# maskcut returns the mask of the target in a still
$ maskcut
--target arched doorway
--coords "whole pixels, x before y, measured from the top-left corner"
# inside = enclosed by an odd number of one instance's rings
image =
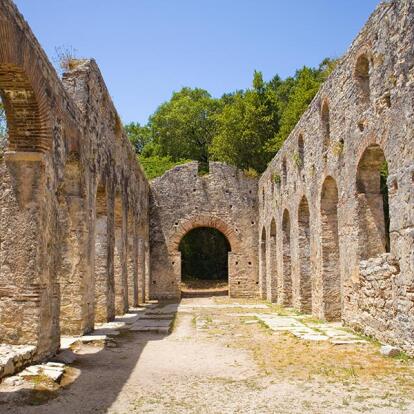
[[[228,293],[228,253],[231,249],[230,243],[224,234],[215,228],[209,227],[198,227],[189,231],[181,240],[179,244],[179,250],[181,254],[181,283],[183,296],[203,294],[220,294],[224,295]]]
[[[337,320],[341,318],[341,278],[339,262],[340,262],[338,223],[338,189],[335,180],[331,177],[327,177],[324,182],[321,195],[321,236],[322,258],[322,272],[324,317],[328,320]]]
[[[365,260],[390,251],[390,222],[388,202],[388,189],[387,185],[388,167],[383,150],[379,145],[374,144],[367,147],[362,155],[357,167],[356,185],[358,204],[358,212],[357,216],[359,235],[358,234],[360,259]]]
[[[262,229],[260,243],[259,258],[260,270],[259,268],[260,274],[260,280],[261,298],[263,299],[267,299],[267,277],[266,254],[266,230],[264,226]]]

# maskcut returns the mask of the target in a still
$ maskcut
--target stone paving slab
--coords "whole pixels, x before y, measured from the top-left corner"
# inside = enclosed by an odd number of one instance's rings
[[[262,321],[270,329],[276,332],[289,332],[301,339],[313,341],[329,341],[336,345],[340,345],[362,343],[366,343],[366,341],[357,336],[342,329],[340,323],[327,323],[315,324],[315,323],[306,325],[301,321],[302,317],[288,316],[282,316],[275,314],[262,314],[256,313],[255,317]]]
[[[194,305],[186,304],[180,304],[177,311],[181,311],[183,309],[194,309],[200,308],[223,309],[229,309],[233,308],[250,309],[269,309],[268,305],[264,304],[240,304],[234,303],[236,304],[192,304]]]

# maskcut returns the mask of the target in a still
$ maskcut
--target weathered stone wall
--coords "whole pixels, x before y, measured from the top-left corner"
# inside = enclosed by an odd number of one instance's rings
[[[350,297],[350,303],[359,311],[354,313],[349,321],[352,327],[363,332],[368,335],[393,344],[400,345],[403,341],[408,349],[410,346],[410,337],[413,333],[408,333],[408,340],[400,336],[394,337],[395,333],[398,332],[398,319],[396,319],[395,305],[398,295],[398,290],[394,280],[400,271],[398,263],[389,253],[367,260],[360,261],[360,277],[358,281],[353,284],[353,291]]]
[[[8,149],[0,162],[0,341],[10,344],[32,344],[36,346],[35,358],[39,359],[56,351],[59,347],[60,333],[80,334],[92,330],[96,321],[113,319],[116,296],[121,312],[144,297],[143,268],[126,265],[126,257],[139,257],[138,247],[140,242],[148,243],[148,184],[127,138],[96,63],[92,60],[72,62],[74,67],[60,80],[28,26],[11,1],[3,0],[0,4],[0,94],[6,110],[9,133]],[[114,269],[114,253],[115,233],[119,234],[119,248],[123,265]],[[131,296],[129,288],[135,284],[135,290]]]
[[[414,211],[414,2],[407,0],[400,0],[379,5],[338,66],[322,87],[281,149],[269,165],[259,182],[261,248],[259,252],[260,260],[260,283],[262,295],[303,310],[310,310],[318,317],[343,320],[349,324],[356,320],[366,331],[382,340],[397,343],[412,353],[414,345]],[[374,272],[379,281],[386,277],[387,289],[395,293],[387,301],[386,313],[379,314],[375,307],[367,318],[366,300],[356,300],[355,295],[366,275],[361,271],[363,264],[384,256],[388,249],[398,265],[391,273],[381,267]],[[390,221],[390,247],[387,240],[380,175],[384,160],[388,162],[388,182]],[[369,288],[371,297],[381,297],[382,291],[373,281]],[[376,318],[392,319],[385,331],[373,322]],[[274,267],[269,266],[273,248],[277,251]]]
[[[179,250],[179,242],[191,229],[198,227],[212,227],[222,232],[227,238],[231,246],[229,254],[229,294],[233,297],[254,297],[258,292],[257,243],[257,180],[246,176],[236,168],[220,163],[211,162],[208,175],[199,175],[197,161],[173,168],[158,179],[151,180],[150,211],[151,273],[150,298],[176,298],[181,296],[181,254]]]

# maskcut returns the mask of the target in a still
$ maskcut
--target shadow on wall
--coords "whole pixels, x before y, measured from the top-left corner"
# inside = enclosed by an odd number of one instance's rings
[[[135,332],[124,328],[115,338],[117,346],[95,351],[93,345],[83,345],[82,349],[87,349],[87,353],[77,354],[77,359],[66,372],[61,384],[62,388],[55,390],[46,389],[40,384],[36,385],[34,389],[20,389],[14,392],[0,392],[0,412],[7,412],[15,414],[27,414],[34,413],[38,414],[59,413],[64,414],[85,413],[106,413],[117,399],[124,386],[131,377],[137,385],[139,374],[136,367],[145,348],[150,342],[164,340],[170,334],[164,334],[145,332]],[[168,304],[168,315],[172,317],[174,321],[179,303],[165,302],[150,310],[155,311]],[[121,317],[117,317],[115,321],[120,322],[125,320]],[[140,318],[141,322],[145,317]]]

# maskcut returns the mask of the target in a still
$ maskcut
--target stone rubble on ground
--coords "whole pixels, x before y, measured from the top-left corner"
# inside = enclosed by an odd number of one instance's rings
[[[380,349],[380,353],[384,356],[389,357],[393,357],[398,356],[401,352],[399,348],[389,345],[382,345]]]

